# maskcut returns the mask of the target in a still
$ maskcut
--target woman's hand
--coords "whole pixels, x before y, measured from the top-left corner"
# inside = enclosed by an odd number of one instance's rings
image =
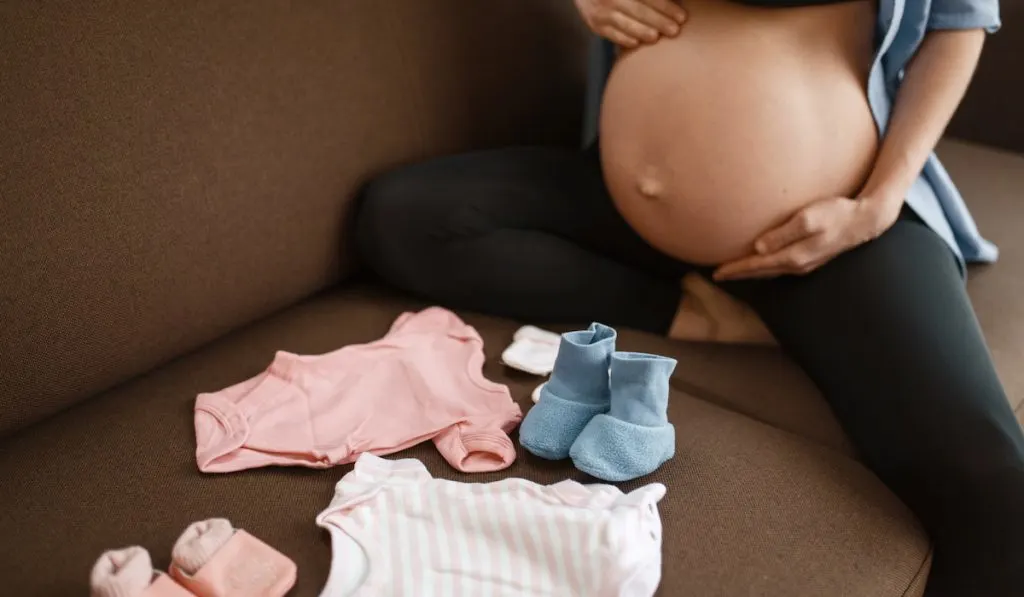
[[[653,43],[663,36],[672,37],[679,33],[681,24],[685,21],[686,15],[682,8],[672,0],[575,0],[578,9],[589,28],[596,33],[623,47],[634,48],[643,43]]]
[[[838,197],[823,200],[810,204],[780,226],[764,234],[755,241],[755,254],[720,266],[714,273],[714,279],[720,281],[751,278],[766,278],[784,275],[802,275],[817,269],[838,255],[879,236],[894,224],[897,218],[903,201],[882,200],[867,198],[853,199]]]
[[[755,243],[756,254],[721,266],[713,275],[716,280],[771,277],[788,274],[805,274],[816,269],[841,253],[880,235],[894,223],[899,214],[906,193],[920,173],[965,92],[978,62],[986,34],[982,29],[938,30],[929,32],[906,70],[876,163],[858,199],[834,198],[813,203],[780,227],[763,235]]]

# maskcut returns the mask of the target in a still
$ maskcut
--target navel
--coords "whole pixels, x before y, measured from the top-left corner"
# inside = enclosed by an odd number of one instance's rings
[[[653,168],[648,168],[639,175],[636,183],[636,187],[641,196],[650,199],[656,199],[660,198],[664,191],[664,186],[659,178]]]

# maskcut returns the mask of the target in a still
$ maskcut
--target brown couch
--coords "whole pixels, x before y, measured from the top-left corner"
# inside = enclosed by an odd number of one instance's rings
[[[347,467],[323,471],[275,468],[224,475],[200,475],[195,466],[191,408],[197,392],[218,389],[261,371],[277,348],[312,354],[380,337],[397,314],[424,304],[360,280],[347,235],[351,202],[367,178],[396,165],[450,152],[518,143],[575,144],[579,133],[586,39],[570,1],[367,0],[282,2],[10,1],[0,9],[0,524],[0,594],[19,595],[84,595],[93,558],[108,548],[141,543],[163,567],[174,539],[191,520],[224,515],[296,560],[300,576],[293,595],[316,595],[326,578],[331,546],[313,521]],[[677,357],[670,414],[679,431],[677,456],[652,477],[666,484],[663,596],[920,596],[929,567],[930,542],[906,508],[861,465],[828,408],[804,375],[777,350],[681,344],[623,330],[623,346]],[[1004,31],[991,40],[975,84],[940,152],[989,236],[1003,249],[999,265],[972,270],[969,288],[1014,406],[1024,395],[1024,239],[1024,155],[1024,90],[1024,72],[1009,65],[1024,53],[1024,7],[1006,2]],[[496,359],[520,323],[463,312],[486,340],[488,378],[507,383],[525,409],[536,379],[504,369]],[[568,464],[541,462],[525,454],[503,475],[458,475],[425,444],[405,453],[424,460],[435,475],[473,482],[514,475],[547,482],[567,477],[586,480]]]

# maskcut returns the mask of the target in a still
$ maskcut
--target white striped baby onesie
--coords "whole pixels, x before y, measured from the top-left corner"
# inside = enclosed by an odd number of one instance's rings
[[[665,486],[653,483],[626,494],[611,485],[584,485],[569,480],[548,486],[513,478],[485,484],[467,484],[432,478],[422,463],[414,459],[386,460],[366,452],[359,457],[353,470],[338,482],[331,504],[317,518],[317,524],[329,530],[332,538],[332,566],[321,597],[649,597],[655,593],[661,577],[661,523],[656,505],[665,494]]]

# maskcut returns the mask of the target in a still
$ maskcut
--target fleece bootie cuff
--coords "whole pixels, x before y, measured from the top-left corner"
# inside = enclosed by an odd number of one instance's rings
[[[570,448],[570,456],[578,469],[600,480],[611,482],[629,481],[652,473],[675,454],[675,428],[669,423],[653,427],[630,423],[605,414],[599,414],[590,421]]]
[[[561,460],[569,457],[570,447],[591,420],[597,415],[608,410],[606,405],[582,403],[558,398],[545,388],[541,393],[539,401],[527,413],[520,427],[520,443],[529,452],[539,457],[551,460]]]
[[[553,393],[563,399],[586,403],[607,405],[610,399],[608,378],[609,360],[615,348],[617,333],[613,328],[594,322],[585,330],[563,333],[551,377],[546,384]]]
[[[538,401],[527,413],[520,426],[520,442],[526,450],[542,458],[557,460],[568,458],[570,447],[591,418],[600,413],[607,412],[610,406],[609,371],[609,359],[615,348],[616,334],[614,329],[596,322],[584,330],[569,332],[562,335],[551,378],[544,385]]]

